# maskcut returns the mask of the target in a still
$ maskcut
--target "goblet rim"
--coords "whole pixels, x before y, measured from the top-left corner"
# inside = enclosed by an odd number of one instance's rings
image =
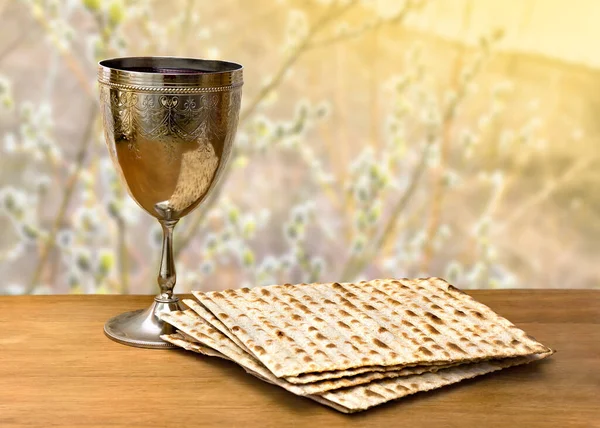
[[[191,57],[167,56],[123,56],[104,59],[98,62],[98,81],[103,84],[119,87],[128,87],[135,89],[171,88],[183,88],[187,90],[193,90],[197,88],[233,88],[243,85],[243,66],[236,62],[213,59],[207,59]]]

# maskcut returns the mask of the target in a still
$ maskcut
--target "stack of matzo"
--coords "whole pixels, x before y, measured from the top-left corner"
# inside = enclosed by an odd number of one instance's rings
[[[178,329],[178,334],[162,336],[165,340],[191,351],[232,360],[242,366],[247,372],[296,394],[305,396],[343,412],[356,412],[421,391],[427,391],[507,367],[523,364],[550,356],[552,351],[485,306],[441,279],[430,278],[413,280],[377,280],[355,284],[345,283],[283,285],[193,294],[199,301],[184,300],[189,310],[164,315],[162,319]]]

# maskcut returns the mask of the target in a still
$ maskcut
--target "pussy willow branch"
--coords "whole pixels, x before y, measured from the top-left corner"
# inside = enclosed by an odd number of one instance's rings
[[[346,263],[342,271],[342,281],[349,281],[355,278],[368,264],[372,260],[376,257],[381,249],[385,247],[394,234],[395,226],[400,215],[406,207],[410,198],[415,192],[423,174],[426,168],[426,161],[429,150],[434,140],[429,139],[420,159],[419,164],[413,173],[407,189],[395,205],[389,218],[381,233],[370,250],[371,251],[365,251],[365,255],[361,257],[350,257]],[[434,205],[432,209],[435,216],[430,222],[428,230],[428,235],[437,230],[440,215],[443,184],[443,175],[439,171],[436,175],[436,186],[432,200]],[[457,96],[456,105],[448,107],[443,116],[442,125],[442,141],[448,141],[450,137],[450,129],[454,115],[452,113],[451,109],[456,107],[466,95],[466,84],[459,87]],[[454,81],[458,81],[458,74],[462,61],[460,58],[455,65],[454,72]],[[425,253],[434,251],[429,248],[432,235],[426,239],[425,246]],[[477,67],[474,71],[474,75],[479,71],[480,67]],[[448,153],[441,155],[447,157]]]
[[[302,55],[308,48],[313,37],[332,20],[342,15],[359,2],[354,0],[338,8],[331,6],[327,11],[313,26],[304,38],[282,64],[271,81],[265,86],[261,90],[253,99],[245,110],[240,115],[240,126],[251,116],[260,104],[271,92],[281,84],[287,71],[299,60]],[[176,244],[175,257],[188,246],[195,235],[202,222],[205,213],[209,211],[219,197],[229,174],[231,166],[236,156],[235,149],[232,158],[223,174],[223,178],[217,185],[208,198],[198,209],[195,214],[191,219],[191,223],[180,235],[179,244]]]
[[[450,150],[450,143],[455,117],[455,115],[446,110],[442,124],[442,133],[439,164],[433,172],[433,188],[431,194],[431,208],[428,221],[424,243],[423,254],[420,266],[421,271],[425,271],[429,265],[434,253],[433,238],[439,228],[445,194],[444,184]],[[466,88],[469,82],[465,82],[461,85],[457,83],[457,95],[455,108],[463,101],[466,96]],[[458,70],[462,62],[460,59],[456,64],[455,71],[455,77],[457,80]],[[477,66],[474,71],[474,75],[481,71],[481,66]]]
[[[365,251],[363,256],[359,257],[350,256],[345,264],[341,274],[341,281],[351,281],[375,258],[380,250],[385,247],[393,236],[398,220],[408,205],[408,203],[416,191],[426,169],[429,152],[435,140],[432,134],[428,139],[420,156],[418,163],[414,169],[407,187],[395,204],[385,225],[380,232],[378,237],[373,245]]]
[[[66,184],[58,211],[46,241],[41,250],[39,260],[25,293],[30,294],[38,283],[43,273],[51,251],[55,245],[56,236],[63,222],[77,182],[85,160],[89,145],[93,138],[98,110],[98,104],[94,101],[91,105],[88,120],[80,142],[74,165],[74,169]]]
[[[283,80],[287,72],[300,58],[305,51],[308,50],[314,37],[332,20],[341,16],[359,2],[354,0],[339,8],[332,8],[317,21],[308,32],[307,34],[283,63],[275,75],[267,85],[265,85],[241,115],[239,121],[243,123],[248,117],[252,115],[263,99],[273,91]]]
[[[444,196],[444,174],[446,170],[449,154],[449,139],[450,141],[453,125],[453,119],[449,118],[448,120],[444,120],[442,133],[439,166],[434,170],[433,187],[431,194],[431,207],[428,224],[426,230],[421,266],[421,270],[425,271],[433,255],[434,248],[433,245],[433,238],[439,227],[442,208],[442,204]]]
[[[442,208],[444,196],[444,184],[450,150],[450,143],[454,122],[456,115],[456,107],[450,106],[443,119],[439,166],[433,172],[433,185],[431,201],[431,210],[424,243],[423,256],[421,262],[421,271],[425,271],[428,267],[434,251],[433,238],[439,227],[441,219]],[[464,57],[466,50],[464,45],[458,51],[451,78],[451,81],[457,93],[456,106],[462,101],[466,94],[468,82],[459,83],[460,71],[464,62]],[[465,34],[469,26],[472,14],[473,6],[473,0],[469,0],[465,5],[463,20],[462,33]],[[481,67],[479,66],[474,71],[474,75],[478,73]]]
[[[67,66],[72,72],[83,89],[91,97],[95,97],[92,85],[90,83],[87,75],[70,49],[62,46],[56,46],[57,50],[63,57]],[[38,11],[34,6],[30,8],[32,16],[41,27],[45,31],[52,36],[53,32],[48,21],[42,12]]]

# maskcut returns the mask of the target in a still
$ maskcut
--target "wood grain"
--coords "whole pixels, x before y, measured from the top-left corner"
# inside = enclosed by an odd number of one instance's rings
[[[290,426],[333,427],[357,426],[364,427],[600,427],[600,290],[498,290],[468,292],[558,352],[549,359],[535,364],[510,369],[433,392],[420,394],[355,415],[344,415],[249,376],[232,363],[176,350],[148,350],[128,347],[112,342],[103,335],[103,322],[117,313],[147,306],[152,299],[147,296],[40,296],[0,297],[0,427],[65,426],[101,427],[167,427],[174,426],[271,427]]]

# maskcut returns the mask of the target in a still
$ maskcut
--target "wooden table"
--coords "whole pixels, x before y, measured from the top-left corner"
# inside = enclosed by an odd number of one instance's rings
[[[550,359],[527,366],[512,368],[433,392],[423,393],[358,414],[345,415],[257,380],[232,363],[177,350],[148,350],[123,346],[109,340],[103,334],[103,323],[111,316],[126,310],[145,307],[152,299],[147,296],[42,296],[0,297],[0,427],[62,426],[109,427],[179,427],[192,426],[259,427],[306,426],[314,427],[490,427],[600,427],[600,291],[532,290],[501,290],[495,291],[473,291],[469,293],[558,352]]]

